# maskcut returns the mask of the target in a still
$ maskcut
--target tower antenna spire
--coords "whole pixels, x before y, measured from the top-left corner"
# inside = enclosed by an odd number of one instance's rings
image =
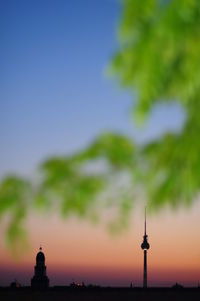
[[[145,209],[145,228],[144,235],[146,235],[146,206]]]

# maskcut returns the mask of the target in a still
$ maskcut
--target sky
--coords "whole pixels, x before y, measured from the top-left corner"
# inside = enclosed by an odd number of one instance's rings
[[[156,138],[166,131],[179,131],[184,121],[184,112],[177,104],[159,105],[155,108],[146,124],[143,128],[138,128],[131,119],[131,110],[134,99],[130,92],[120,88],[116,80],[109,78],[106,71],[113,55],[118,48],[117,27],[121,8],[118,0],[17,0],[0,0],[0,7],[0,144],[0,178],[11,173],[28,176],[33,175],[41,161],[52,155],[68,154],[84,147],[103,131],[113,131],[123,133],[143,143]],[[63,222],[57,215],[39,216],[33,212],[29,217],[27,227],[29,235],[29,249],[23,252],[21,258],[17,262],[6,249],[2,227],[0,231],[0,264],[1,270],[0,285],[8,285],[15,277],[25,284],[29,284],[39,243],[43,244],[52,285],[69,283],[74,279],[78,281],[95,282],[102,284],[127,285],[132,281],[141,286],[142,272],[142,252],[140,248],[143,232],[143,213],[140,207],[134,211],[130,226],[123,234],[112,237],[102,224],[94,226],[88,222],[72,218]],[[198,204],[189,210],[182,208],[176,214],[168,210],[151,217],[149,221],[150,242],[153,246],[149,253],[150,283],[154,285],[168,285],[180,280],[186,285],[195,285],[200,277],[200,244],[196,239],[196,235],[191,235],[199,226],[198,212],[199,208]]]

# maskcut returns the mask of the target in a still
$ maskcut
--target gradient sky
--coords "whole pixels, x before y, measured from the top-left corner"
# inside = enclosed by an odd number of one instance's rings
[[[177,104],[157,106],[143,129],[139,129],[132,123],[131,116],[132,97],[130,93],[119,89],[116,82],[105,76],[107,65],[118,46],[116,31],[116,26],[120,11],[118,0],[0,0],[0,7],[0,143],[0,178],[11,172],[24,175],[32,175],[41,161],[49,155],[69,153],[85,146],[104,130],[112,130],[124,133],[142,142],[155,138],[168,130],[179,131],[184,120],[184,113]],[[141,286],[142,272],[142,253],[140,247],[143,231],[142,210],[138,208],[133,215],[133,222],[128,230],[120,236],[112,237],[105,230],[103,225],[92,226],[88,222],[72,219],[64,222],[54,215],[44,217],[33,214],[29,218],[27,227],[30,234],[30,246],[19,262],[15,262],[5,247],[1,228],[0,253],[0,265],[1,269],[0,284],[6,285],[16,277],[23,283],[28,284],[33,271],[33,266],[38,246],[42,241],[47,258],[48,269],[52,284],[58,283],[65,284],[73,280],[116,285],[127,285],[132,281]],[[190,209],[182,209],[175,213],[165,211],[151,217],[149,221],[150,242],[152,247],[149,253],[150,280],[151,285],[160,284],[169,285],[178,280],[188,285],[195,285],[200,277],[200,244],[196,237],[199,224],[199,204]]]

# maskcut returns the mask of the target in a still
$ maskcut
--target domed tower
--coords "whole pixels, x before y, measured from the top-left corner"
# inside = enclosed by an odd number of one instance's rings
[[[31,286],[32,288],[41,289],[48,288],[49,286],[49,280],[47,276],[46,275],[45,257],[44,253],[42,251],[42,247],[40,247],[38,254],[37,252],[36,260],[36,264],[34,270],[35,272],[33,277],[31,280]]]
[[[148,235],[146,233],[146,207],[145,209],[145,219],[144,232],[143,241],[141,245],[142,250],[144,250],[144,266],[143,283],[143,288],[147,288],[147,251],[150,247],[150,244],[148,242]]]

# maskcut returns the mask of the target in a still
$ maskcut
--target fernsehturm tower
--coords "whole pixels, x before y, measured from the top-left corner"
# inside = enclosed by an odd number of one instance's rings
[[[144,266],[143,283],[143,288],[147,288],[147,251],[150,247],[150,246],[148,242],[148,235],[146,233],[146,208],[145,210],[145,219],[144,232],[143,241],[141,245],[142,250],[144,250]]]

